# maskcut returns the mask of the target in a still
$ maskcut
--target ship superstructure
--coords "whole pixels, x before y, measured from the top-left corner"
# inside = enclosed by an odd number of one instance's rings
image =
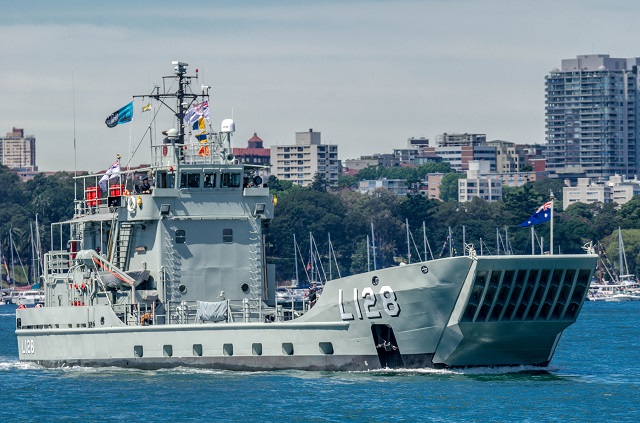
[[[45,307],[16,310],[16,326],[21,360],[48,366],[115,366],[145,368],[187,366],[245,370],[295,369],[318,370],[361,370],[385,367],[429,367],[507,365],[546,365],[552,357],[563,330],[575,322],[582,307],[597,259],[596,254],[543,256],[477,256],[471,248],[465,256],[441,259],[384,269],[327,281],[316,305],[298,311],[276,304],[275,267],[266,263],[264,231],[273,216],[273,202],[260,166],[237,165],[231,152],[231,137],[236,127],[232,120],[224,119],[219,130],[191,143],[184,120],[190,109],[208,100],[208,93],[192,94],[185,63],[174,61],[177,92],[161,93],[158,87],[147,97],[169,106],[171,98],[177,123],[152,150],[152,162],[149,168],[79,178],[84,194],[76,203],[73,219],[52,225],[52,238],[59,244],[45,255]],[[154,180],[150,190],[140,183],[144,177]],[[99,181],[107,181],[106,194]]]

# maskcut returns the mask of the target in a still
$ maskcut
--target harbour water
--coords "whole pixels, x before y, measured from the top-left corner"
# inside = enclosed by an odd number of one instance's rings
[[[55,422],[91,421],[166,422],[372,422],[551,421],[640,421],[640,303],[587,302],[577,322],[565,332],[549,368],[495,368],[444,370],[379,371],[347,373],[287,371],[253,373],[187,369],[183,368],[157,371],[126,370],[113,368],[92,369],[80,368],[49,369],[19,363],[15,333],[15,305],[0,306],[0,422],[36,421]]]

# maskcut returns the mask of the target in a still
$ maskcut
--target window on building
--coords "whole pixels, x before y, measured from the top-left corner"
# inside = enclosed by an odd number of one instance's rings
[[[226,243],[233,243],[233,231],[234,230],[226,228],[228,229],[223,229],[223,242]]]

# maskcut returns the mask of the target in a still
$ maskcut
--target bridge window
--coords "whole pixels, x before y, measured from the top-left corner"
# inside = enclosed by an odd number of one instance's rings
[[[206,188],[212,188],[216,186],[216,174],[214,173],[205,173],[204,176],[203,187]]]
[[[199,188],[200,186],[200,174],[198,173],[192,173],[184,172],[186,173],[181,173],[180,189],[181,188]]]
[[[221,173],[221,187],[229,187],[231,188],[240,187],[241,181],[241,177],[240,173],[230,173],[225,172]]]

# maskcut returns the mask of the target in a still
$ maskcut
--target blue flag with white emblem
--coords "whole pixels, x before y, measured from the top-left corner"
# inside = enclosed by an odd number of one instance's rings
[[[120,124],[126,123],[131,121],[133,116],[133,102],[131,102],[113,113],[105,120],[105,124],[110,128],[114,127]]]
[[[530,226],[550,220],[551,218],[552,200],[543,205],[526,221],[518,226],[525,227]]]

